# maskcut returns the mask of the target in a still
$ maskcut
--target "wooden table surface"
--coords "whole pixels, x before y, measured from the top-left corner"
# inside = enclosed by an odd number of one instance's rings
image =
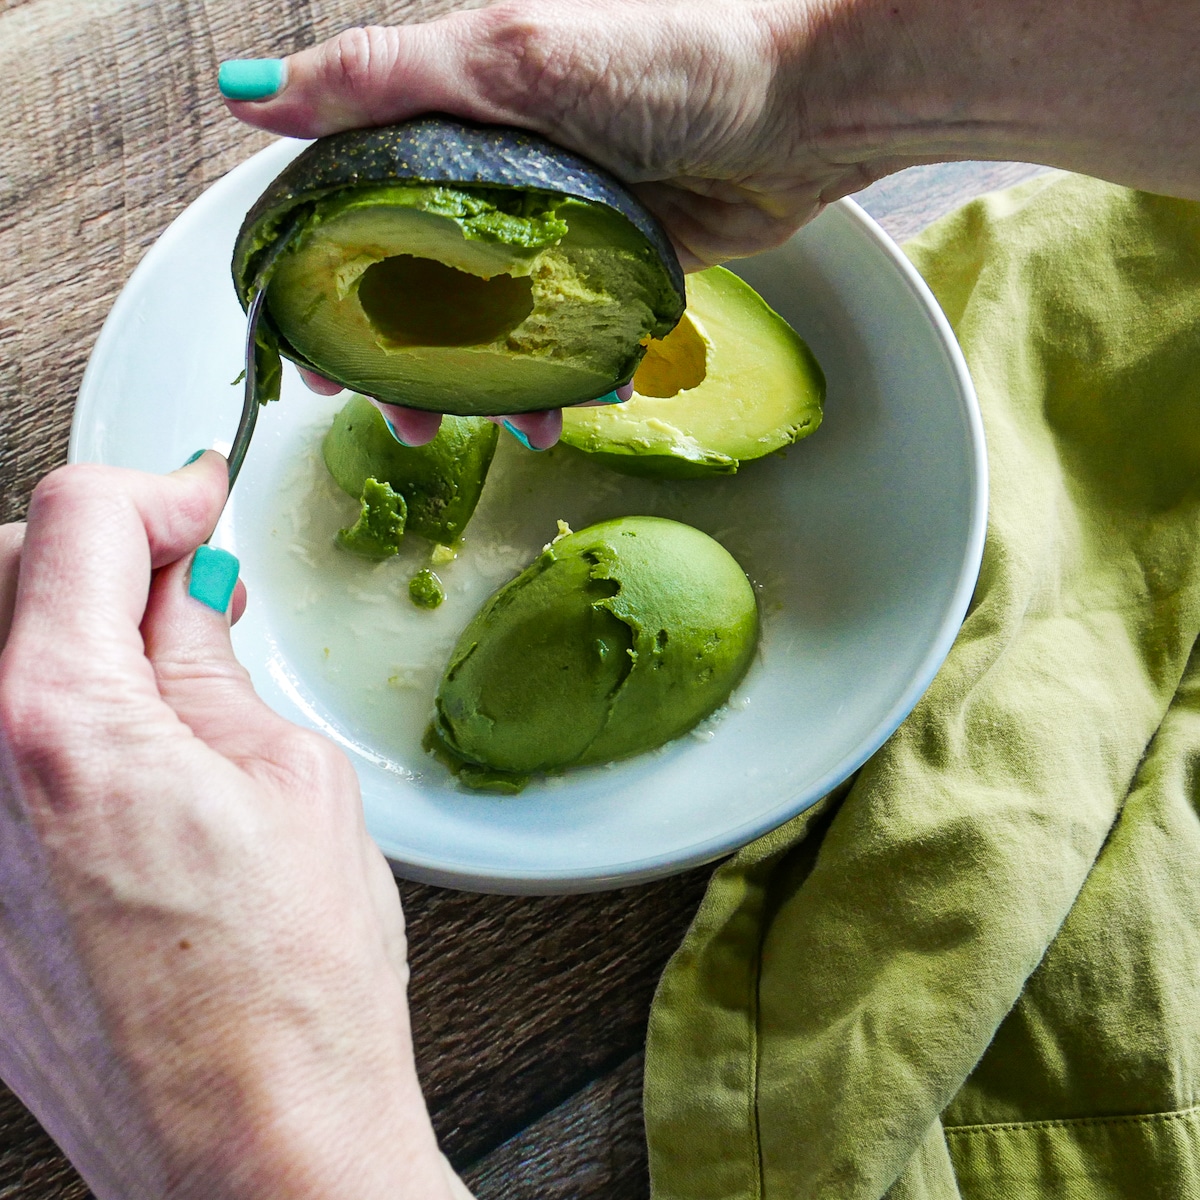
[[[0,520],[20,519],[36,479],[64,460],[73,404],[85,363],[104,316],[138,259],[168,223],[207,186],[268,139],[231,121],[216,97],[216,63],[226,57],[287,53],[353,24],[426,18],[452,6],[437,0],[355,4],[336,0],[0,0],[0,291]],[[442,1146],[482,1200],[639,1200],[649,1194],[640,1109],[641,1057],[648,1008],[659,973],[682,936],[703,892],[710,869],[698,869],[657,884],[579,897],[523,898],[472,895],[404,882],[399,885],[411,931],[413,1020],[420,1072]],[[913,169],[874,185],[858,200],[900,240],[972,195],[1017,181],[1037,170],[1026,165],[966,163]],[[0,1200],[46,1200],[89,1195],[81,1181],[15,1098],[0,1087]]]

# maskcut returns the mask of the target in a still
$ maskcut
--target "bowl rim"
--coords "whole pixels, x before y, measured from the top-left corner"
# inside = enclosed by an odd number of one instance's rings
[[[907,687],[863,742],[785,805],[683,851],[630,860],[600,874],[593,869],[567,869],[559,871],[497,870],[486,873],[445,870],[432,861],[407,856],[401,861],[387,855],[394,872],[403,878],[442,887],[496,894],[580,894],[648,883],[721,859],[778,828],[811,807],[866,763],[901,725],[927,691],[949,653],[967,613],[982,562],[987,523],[989,479],[984,428],[975,388],[964,356],[948,320],[925,280],[891,236],[854,200],[846,196],[831,205],[861,229],[886,256],[934,328],[953,375],[968,430],[972,479],[968,532],[955,586],[939,627]]]
[[[986,533],[989,479],[983,424],[976,394],[964,356],[946,317],[924,280],[894,240],[853,199],[843,198],[831,205],[881,251],[932,326],[951,373],[968,434],[971,492],[967,534],[955,585],[937,630],[906,688],[860,744],[785,804],[686,848],[628,860],[597,871],[595,867],[547,868],[447,868],[444,863],[373,836],[397,876],[438,886],[486,893],[543,895],[597,891],[642,884],[718,860],[775,829],[805,811],[861,767],[887,741],[924,695],[951,649],[968,608],[981,565]],[[189,204],[152,245],[126,281],[107,316],[94,345],[80,385],[71,426],[67,462],[82,461],[81,448],[95,391],[95,380],[133,301],[142,277],[154,270],[152,251],[186,236],[185,218]],[[212,185],[260,168],[261,159],[293,157],[308,143],[294,139],[279,139],[245,160]]]

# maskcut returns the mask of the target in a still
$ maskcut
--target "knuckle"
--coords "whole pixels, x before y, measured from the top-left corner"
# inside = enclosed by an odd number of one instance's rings
[[[323,735],[307,730],[292,728],[281,738],[277,748],[278,757],[296,783],[307,792],[323,796],[340,796],[349,787],[356,788],[356,776],[345,754]]]
[[[531,102],[552,101],[569,80],[577,89],[579,64],[576,55],[560,37],[552,14],[539,5],[520,0],[503,0],[477,13],[482,26],[482,36],[477,38],[472,56],[482,60],[470,74],[477,79],[492,101],[506,108],[529,107]]]
[[[347,29],[328,42],[325,65],[328,82],[338,89],[351,91],[379,77],[388,75],[396,64],[398,53],[397,31],[391,28],[376,26],[360,26]]]
[[[44,477],[35,488],[31,500],[31,510],[72,510],[93,505],[113,494],[112,480],[113,470],[96,464],[72,464],[56,468]]]
[[[190,542],[193,547],[199,540],[198,530],[210,531],[220,511],[225,492],[224,474],[198,481],[194,479],[170,481],[183,485],[172,489],[169,499],[165,498],[158,512],[164,524],[163,539],[172,545]]]
[[[66,751],[76,740],[79,722],[73,719],[70,697],[63,694],[63,690],[43,678],[30,677],[29,673],[6,670],[0,675],[0,734],[21,776],[42,781],[50,781],[58,776],[66,759]]]

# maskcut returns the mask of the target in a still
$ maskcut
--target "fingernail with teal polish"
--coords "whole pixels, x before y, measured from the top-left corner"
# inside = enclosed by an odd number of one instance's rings
[[[188,589],[190,596],[223,615],[227,610],[238,578],[240,564],[238,558],[229,552],[206,545],[202,545],[196,549],[192,565]]]
[[[283,59],[273,58],[262,59],[226,60],[219,65],[218,83],[221,94],[226,98],[239,101],[259,101],[271,98],[283,90],[287,81],[286,63]]]
[[[603,404],[617,404],[625,402],[617,394],[615,390],[597,398],[597,402]]]
[[[503,420],[503,424],[504,428],[525,447],[530,450],[537,451],[543,448],[536,447],[532,444],[527,434],[507,420]]]
[[[395,425],[390,420],[385,417],[385,423],[389,431],[397,443],[409,449],[409,445],[399,433]]]
[[[202,449],[196,451],[184,462],[183,467],[188,466],[199,460],[206,451]]]

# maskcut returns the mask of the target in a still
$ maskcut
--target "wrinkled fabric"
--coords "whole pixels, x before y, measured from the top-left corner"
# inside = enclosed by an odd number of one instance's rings
[[[648,1037],[645,1101],[654,1200],[1186,1200],[1200,1193],[1200,823],[1196,814],[1200,756],[1200,617],[1200,206],[1056,173],[967,205],[906,247],[955,327],[981,399],[991,477],[988,535],[980,578],[962,631],[931,688],[903,725],[847,786],[721,866],[656,995]]]

